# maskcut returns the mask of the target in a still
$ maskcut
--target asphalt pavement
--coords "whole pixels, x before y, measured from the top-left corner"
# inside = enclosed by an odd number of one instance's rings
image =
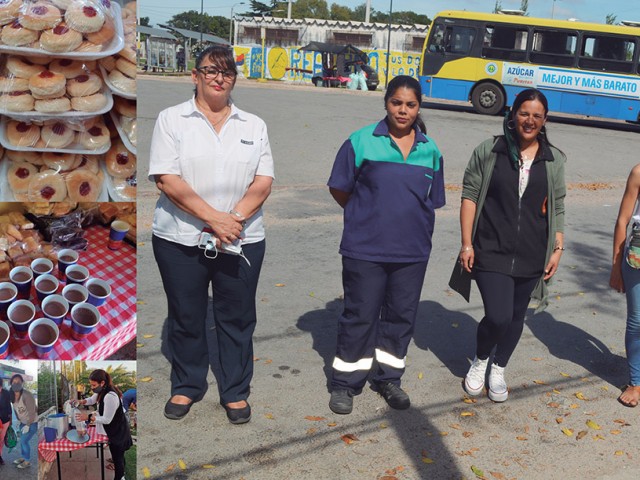
[[[469,304],[448,288],[447,282],[459,248],[458,210],[462,173],[473,147],[501,129],[501,119],[476,115],[465,105],[426,102],[421,110],[429,131],[444,154],[448,204],[438,212],[431,258],[421,298],[415,335],[409,350],[403,384],[413,401],[409,411],[392,411],[377,394],[367,389],[355,399],[353,414],[339,417],[328,409],[327,377],[335,349],[336,321],[341,309],[340,259],[338,249],[343,220],[325,185],[336,151],[351,131],[384,117],[382,93],[238,82],[233,97],[238,106],[262,117],[267,123],[278,176],[265,207],[267,250],[258,291],[258,324],[255,336],[255,370],[250,401],[254,413],[250,423],[240,426],[229,425],[218,399],[214,374],[210,375],[209,391],[183,421],[168,421],[161,413],[169,394],[169,363],[166,357],[166,303],[151,249],[151,219],[157,191],[146,178],[150,137],[158,111],[187,99],[192,90],[188,78],[166,80],[139,76],[138,83],[139,152],[138,161],[138,349],[139,399],[138,478],[167,479],[324,480],[395,479],[636,479],[640,460],[640,410],[625,408],[615,401],[628,377],[624,349],[625,298],[608,288],[612,230],[627,174],[637,159],[638,129],[629,125],[554,116],[548,126],[551,140],[568,154],[566,245],[559,272],[551,288],[551,304],[545,313],[528,317],[522,339],[505,373],[511,393],[508,402],[496,405],[483,396],[474,402],[465,398],[461,383],[474,352],[476,327],[483,311],[476,286]]]

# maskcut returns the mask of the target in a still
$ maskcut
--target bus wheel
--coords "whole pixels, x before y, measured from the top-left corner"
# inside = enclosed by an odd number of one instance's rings
[[[505,97],[501,89],[497,85],[487,82],[479,84],[475,87],[472,93],[472,103],[475,110],[480,114],[495,115],[501,112],[505,106]]]

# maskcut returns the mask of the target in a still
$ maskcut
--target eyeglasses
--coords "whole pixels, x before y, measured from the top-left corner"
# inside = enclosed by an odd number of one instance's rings
[[[221,73],[223,80],[227,81],[231,81],[236,76],[236,72],[229,70],[221,70],[215,67],[206,66],[204,67],[200,67],[196,69],[196,70],[204,75],[205,79],[215,79]]]

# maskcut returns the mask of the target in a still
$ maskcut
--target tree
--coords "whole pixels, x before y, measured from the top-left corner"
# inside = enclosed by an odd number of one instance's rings
[[[166,24],[175,28],[179,28],[216,35],[222,38],[228,38],[229,34],[229,19],[221,16],[211,16],[206,13],[202,14],[193,10],[174,15]]]
[[[139,21],[141,26],[149,26],[150,28],[150,17],[141,17]]]
[[[525,16],[529,15],[528,14],[528,0],[521,0],[521,3],[520,10],[523,11]]]
[[[502,9],[502,1],[500,0],[496,0],[494,8],[493,13],[499,13]]]
[[[125,369],[123,365],[119,365],[116,367],[108,366],[105,370],[111,377],[114,385],[122,392],[123,392],[131,388],[136,388],[136,373]],[[82,375],[78,383],[83,385],[85,389],[85,392],[89,392],[91,388],[89,380],[92,371],[86,370]]]
[[[326,0],[297,0],[292,6],[292,18],[296,18],[300,19],[305,18],[328,19],[330,18],[328,6]]]
[[[417,24],[428,25],[431,23],[431,19],[427,15],[423,15],[410,11],[400,11],[396,12],[392,12],[392,16],[391,20],[392,24],[399,24],[412,25]],[[371,16],[371,21],[381,23],[389,23],[389,11],[384,12],[372,11]]]
[[[330,9],[330,19],[335,20],[348,21],[352,19],[353,12],[350,8],[345,6],[341,6],[335,3],[332,3]]]
[[[272,10],[276,9],[276,1],[272,0],[269,4],[257,1],[258,0],[250,0],[250,11],[243,14],[238,15],[241,16],[245,16],[249,17],[254,16],[271,16]]]
[[[617,17],[615,14],[611,13],[610,13],[606,15],[605,23],[609,25],[613,25],[616,23]]]

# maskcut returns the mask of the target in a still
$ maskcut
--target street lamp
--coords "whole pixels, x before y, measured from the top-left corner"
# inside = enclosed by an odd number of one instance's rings
[[[236,3],[231,6],[230,23],[229,41],[230,45],[233,45],[233,11],[235,6],[240,5],[244,5],[245,3],[244,1]]]

